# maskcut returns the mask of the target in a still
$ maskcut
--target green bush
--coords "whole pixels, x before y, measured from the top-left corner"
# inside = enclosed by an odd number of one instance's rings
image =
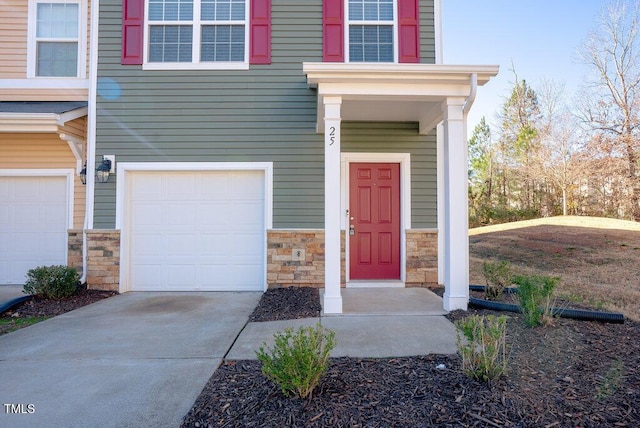
[[[59,299],[73,295],[78,289],[80,276],[75,268],[62,265],[56,265],[52,266],[45,266],[37,267],[28,271],[27,276],[27,280],[23,288],[24,293],[40,296],[49,299]]]
[[[502,261],[500,262],[483,262],[483,273],[486,281],[485,296],[488,300],[496,300],[501,298],[504,288],[511,285],[513,276],[510,263],[506,261]]]
[[[270,380],[277,384],[286,396],[297,395],[302,398],[310,396],[313,390],[318,384],[321,377],[328,368],[330,351],[335,347],[335,332],[327,329],[319,324],[315,327],[300,327],[296,333],[290,327],[283,332],[279,332],[274,335],[275,342],[272,349],[268,349],[265,342],[256,353],[258,359],[262,364],[262,373]]]
[[[559,279],[552,277],[541,275],[533,275],[529,276],[521,275],[513,277],[513,282],[518,285],[517,297],[522,311],[525,323],[530,327],[550,323],[552,319],[552,307],[554,291]]]
[[[473,315],[455,322],[457,329],[457,347],[462,359],[462,370],[470,378],[486,382],[490,382],[506,373],[507,366],[506,351],[506,330],[507,318],[503,316],[497,317],[492,315],[486,316]]]

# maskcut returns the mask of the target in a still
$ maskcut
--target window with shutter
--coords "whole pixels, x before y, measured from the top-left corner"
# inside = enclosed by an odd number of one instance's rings
[[[402,63],[419,62],[419,0],[323,0],[323,62],[382,62],[391,63],[398,62]]]
[[[145,20],[144,0],[123,0],[123,64],[142,64],[144,69],[246,69],[250,64],[269,64],[271,60],[270,50],[271,8],[271,0],[147,0]]]

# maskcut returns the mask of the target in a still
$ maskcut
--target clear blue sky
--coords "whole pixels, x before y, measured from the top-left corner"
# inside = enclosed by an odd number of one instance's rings
[[[583,81],[588,68],[577,59],[577,50],[593,29],[603,7],[609,4],[608,0],[442,0],[443,44],[443,59],[445,64],[483,64],[500,66],[499,75],[484,86],[479,88],[476,100],[468,117],[468,131],[469,135],[482,116],[486,116],[490,124],[495,123],[495,115],[510,92],[514,81],[512,61],[519,79],[525,79],[535,90],[546,76],[566,85],[566,94],[570,102]]]

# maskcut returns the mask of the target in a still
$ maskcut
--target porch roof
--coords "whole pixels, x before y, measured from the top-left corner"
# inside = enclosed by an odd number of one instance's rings
[[[317,129],[320,134],[324,132],[323,107],[323,98],[329,96],[338,96],[342,98],[341,115],[342,120],[362,121],[419,122],[421,134],[427,134],[442,118],[442,104],[447,98],[460,97],[473,101],[476,85],[483,85],[498,73],[499,66],[489,65],[398,64],[324,63],[303,63],[303,71],[306,75],[309,86],[318,90]]]
[[[87,115],[88,110],[87,106],[87,102],[81,101],[57,102],[41,102],[28,101],[24,102],[0,102],[0,132],[13,132],[17,133],[26,132],[60,132],[60,128],[70,121]]]

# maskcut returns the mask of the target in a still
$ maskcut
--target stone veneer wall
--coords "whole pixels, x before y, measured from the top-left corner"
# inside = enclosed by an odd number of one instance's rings
[[[79,229],[68,229],[68,234],[67,265],[77,270],[79,274],[83,274],[83,256],[82,252],[83,244],[83,231]]]
[[[405,285],[408,287],[426,287],[438,285],[438,233],[436,229],[415,229],[406,231],[406,278]]]
[[[87,287],[91,289],[115,291],[119,291],[120,259],[120,230],[87,230]]]
[[[267,235],[267,282],[269,287],[306,286],[320,288],[324,287],[324,270],[325,266],[324,239],[324,230],[268,230]],[[344,232],[341,232],[341,287],[345,286],[344,265]]]

